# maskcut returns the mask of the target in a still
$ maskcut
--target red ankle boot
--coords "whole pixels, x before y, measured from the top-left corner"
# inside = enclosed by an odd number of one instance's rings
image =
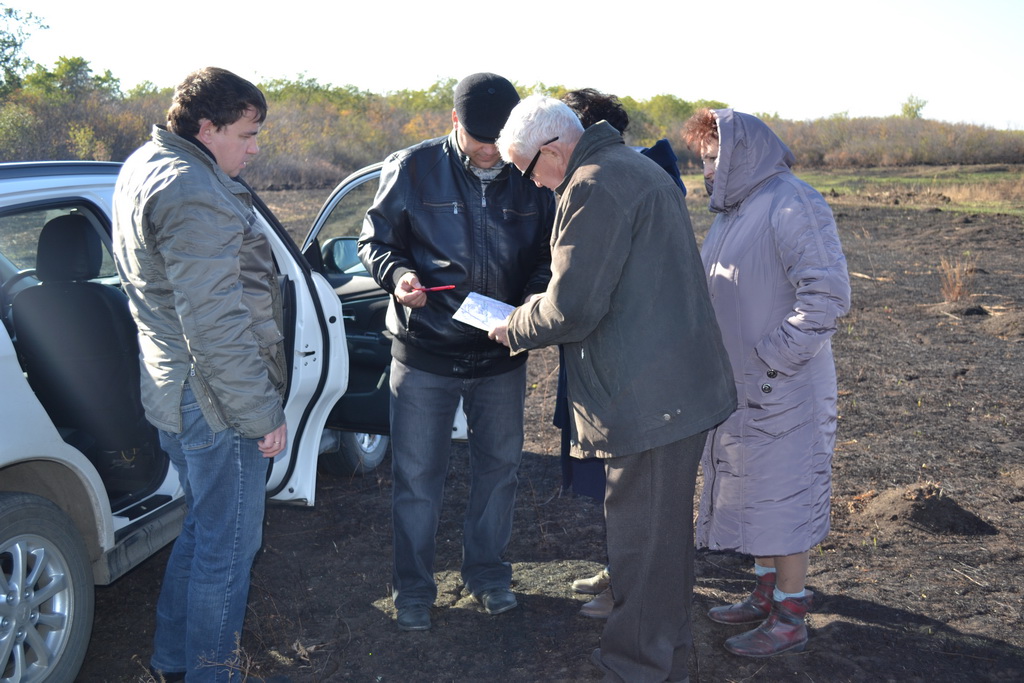
[[[761,622],[767,618],[771,610],[773,593],[776,583],[776,573],[772,572],[757,577],[757,584],[753,592],[742,601],[732,605],[715,607],[708,611],[708,618],[718,623],[729,624],[740,624]]]
[[[802,651],[808,639],[805,616],[810,606],[813,594],[809,590],[803,598],[789,598],[781,602],[773,602],[771,611],[767,619],[755,629],[725,640],[725,648],[733,654],[752,657],[767,657],[789,651]]]

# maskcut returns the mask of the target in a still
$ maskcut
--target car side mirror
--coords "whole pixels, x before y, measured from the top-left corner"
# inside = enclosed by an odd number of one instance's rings
[[[322,253],[324,265],[327,272],[352,274],[367,272],[358,256],[357,238],[351,236],[330,238],[323,246]]]

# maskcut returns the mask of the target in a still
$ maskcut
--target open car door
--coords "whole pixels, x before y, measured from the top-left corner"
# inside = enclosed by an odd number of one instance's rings
[[[390,297],[374,281],[364,269],[356,252],[356,240],[360,232],[364,215],[375,197],[381,164],[375,164],[350,175],[332,193],[324,205],[302,247],[303,252],[309,262],[317,264],[323,276],[330,284],[343,307],[349,360],[348,390],[330,413],[327,427],[376,435],[388,434],[389,380],[391,356],[391,341],[385,329],[385,319]]]
[[[357,255],[357,240],[362,228],[364,216],[375,198],[382,163],[360,169],[341,182],[327,199],[302,246],[302,251],[307,261],[329,283],[342,305],[349,365],[348,390],[329,413],[326,425],[331,433],[336,434],[338,442],[320,455],[320,469],[339,474],[362,473],[373,469],[385,455],[389,444],[389,425],[391,338],[386,329],[386,318],[390,297],[367,273]],[[468,431],[464,411],[458,410],[453,425],[453,439],[466,439]]]
[[[256,197],[257,207],[262,218],[261,227],[271,243],[278,267],[283,297],[286,350],[290,370],[285,409],[288,430],[286,450],[275,458],[268,476],[268,494],[273,500],[308,505],[314,504],[317,467],[324,431],[330,412],[346,390],[349,375],[348,358],[341,304],[332,287],[321,274],[312,270],[285,229],[263,203]]]

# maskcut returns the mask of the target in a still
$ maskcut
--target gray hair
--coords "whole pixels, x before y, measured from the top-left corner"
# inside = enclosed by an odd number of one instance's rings
[[[511,152],[533,155],[545,143],[556,137],[563,143],[576,144],[583,132],[583,128],[576,114],[564,103],[557,99],[538,94],[529,96],[513,108],[505,125],[495,143],[505,163],[511,163]]]

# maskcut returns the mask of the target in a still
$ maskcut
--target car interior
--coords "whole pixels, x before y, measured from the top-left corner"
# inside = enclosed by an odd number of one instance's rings
[[[162,502],[150,499],[143,508],[137,503],[154,491],[165,478],[169,461],[160,447],[157,432],[144,418],[140,396],[137,330],[105,244],[110,242],[96,211],[81,203],[41,208],[0,216],[0,275],[5,275],[0,299],[6,331],[10,334],[26,379],[65,442],[83,452],[99,472],[114,510],[132,519]]]

